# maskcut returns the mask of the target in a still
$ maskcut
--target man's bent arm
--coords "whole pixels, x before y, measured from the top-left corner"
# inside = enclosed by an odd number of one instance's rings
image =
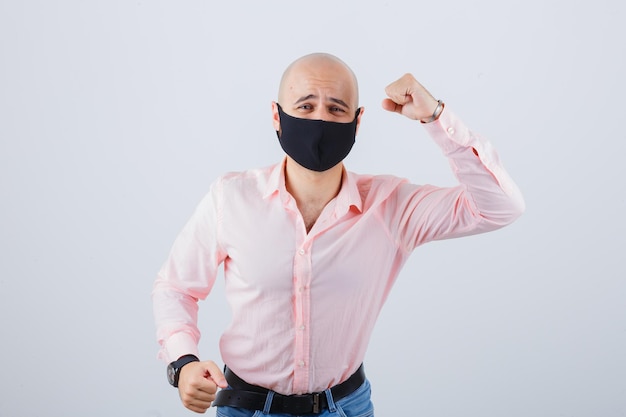
[[[159,358],[168,363],[188,354],[198,356],[198,345],[200,334],[197,325],[198,299],[204,299],[209,293],[214,283],[218,268],[225,256],[219,248],[217,235],[218,223],[217,192],[219,181],[212,185],[210,191],[198,206],[192,216],[176,239],[167,260],[160,270],[152,292],[154,314],[157,331],[157,338],[161,347]]]

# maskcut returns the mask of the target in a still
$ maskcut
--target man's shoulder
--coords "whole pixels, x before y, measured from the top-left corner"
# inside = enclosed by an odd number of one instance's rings
[[[253,182],[255,183],[267,181],[276,167],[277,167],[277,163],[269,166],[256,168],[252,168],[240,171],[232,171],[226,172],[219,176],[216,181],[225,184],[232,184]]]
[[[241,171],[232,171],[226,172],[219,176],[211,186],[221,195],[238,195],[242,194],[251,197],[258,194],[264,195],[274,182],[277,182],[276,174],[279,164],[275,164],[266,167],[252,168]]]
[[[389,197],[401,184],[408,183],[407,179],[392,175],[386,174],[360,174],[349,172],[350,180],[356,185],[362,201],[373,203],[373,200],[380,201]]]
[[[351,172],[348,173],[352,181],[354,181],[359,189],[363,188],[364,189],[382,187],[396,186],[399,184],[409,181],[405,178],[404,178],[388,174],[362,174]]]

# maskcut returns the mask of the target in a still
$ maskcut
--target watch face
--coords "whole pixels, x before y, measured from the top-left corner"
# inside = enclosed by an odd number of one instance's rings
[[[176,369],[171,365],[173,364],[169,364],[167,367],[167,375],[168,381],[171,385],[175,385],[175,379]]]

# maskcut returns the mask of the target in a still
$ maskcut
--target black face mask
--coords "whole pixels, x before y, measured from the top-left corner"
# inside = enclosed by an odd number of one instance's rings
[[[319,120],[313,120],[293,117],[283,112],[282,107],[278,104],[281,131],[277,133],[282,148],[292,159],[305,168],[319,172],[327,170],[341,162],[349,153],[355,141],[357,118],[360,112],[360,107],[356,112],[354,120],[348,123],[342,123]]]

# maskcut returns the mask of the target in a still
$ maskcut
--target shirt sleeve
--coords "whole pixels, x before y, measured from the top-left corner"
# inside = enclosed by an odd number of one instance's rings
[[[158,273],[152,293],[153,307],[158,342],[160,346],[159,358],[166,362],[171,362],[186,354],[198,355],[198,345],[200,334],[197,324],[198,300],[206,298],[216,279],[218,268],[225,256],[219,245],[218,231],[220,218],[219,201],[219,181],[216,181],[196,209],[192,216],[177,237],[172,247],[168,258]]]
[[[520,190],[505,170],[497,153],[490,142],[473,132],[452,112],[446,107],[437,121],[423,125],[430,136],[442,150],[459,182],[458,186],[445,188],[428,185],[421,186],[405,183],[399,187],[397,204],[401,206],[396,219],[400,242],[407,251],[428,241],[459,237],[491,231],[502,227],[511,223],[521,215],[525,209],[525,203]]]

